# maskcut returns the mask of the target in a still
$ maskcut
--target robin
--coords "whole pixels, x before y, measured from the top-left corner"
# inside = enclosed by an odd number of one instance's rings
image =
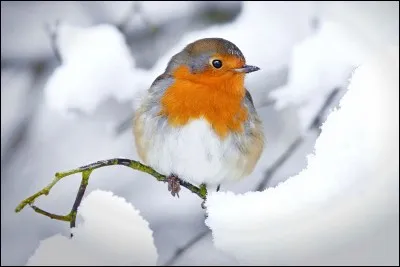
[[[261,122],[254,106],[251,95],[244,86],[245,75],[260,69],[255,66],[247,65],[245,58],[237,46],[228,40],[217,38],[204,38],[189,44],[180,52],[171,58],[164,73],[157,77],[150,87],[135,114],[134,121],[134,133],[137,152],[142,161],[157,171],[164,174],[168,177],[168,188],[172,195],[178,194],[180,189],[179,179],[197,185],[205,185],[208,189],[218,187],[222,182],[241,179],[251,173],[260,157],[264,146],[264,136]]]

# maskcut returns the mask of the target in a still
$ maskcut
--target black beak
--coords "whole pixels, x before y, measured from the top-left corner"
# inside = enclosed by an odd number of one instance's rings
[[[260,70],[260,68],[255,66],[248,65],[244,65],[242,68],[234,69],[236,72],[247,73],[249,73],[254,72]]]

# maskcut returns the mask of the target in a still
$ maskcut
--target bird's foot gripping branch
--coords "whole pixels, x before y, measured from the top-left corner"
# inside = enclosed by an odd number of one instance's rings
[[[52,219],[69,222],[71,228],[75,227],[77,212],[79,206],[82,200],[88,184],[90,176],[93,170],[107,166],[120,165],[152,175],[158,181],[168,183],[169,181],[168,177],[157,172],[152,168],[142,164],[140,162],[128,159],[118,158],[95,162],[88,165],[64,172],[57,172],[52,182],[41,190],[29,197],[25,199],[16,207],[15,211],[20,212],[27,204],[36,212]],[[81,182],[73,205],[70,212],[66,215],[58,215],[45,211],[34,205],[34,201],[39,197],[43,195],[48,195],[55,184],[57,184],[61,179],[80,172],[82,175]],[[205,184],[198,187],[177,178],[180,185],[186,188],[197,195],[204,200],[206,199],[207,192]]]

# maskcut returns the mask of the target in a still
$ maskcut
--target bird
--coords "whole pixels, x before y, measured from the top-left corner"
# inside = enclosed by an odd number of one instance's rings
[[[155,79],[139,103],[133,118],[133,132],[137,154],[142,161],[153,169],[167,177],[168,189],[173,196],[179,196],[180,186],[179,179],[197,186],[204,185],[207,189],[214,188],[218,191],[221,184],[230,181],[238,181],[252,173],[264,149],[265,139],[262,122],[255,108],[251,94],[244,86],[245,75],[259,70],[259,67],[246,64],[246,60],[243,54],[235,44],[223,38],[203,38],[188,44],[179,52],[171,57],[164,72]]]

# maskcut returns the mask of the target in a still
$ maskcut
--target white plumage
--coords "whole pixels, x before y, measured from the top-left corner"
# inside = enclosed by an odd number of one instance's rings
[[[164,174],[174,174],[186,181],[197,185],[204,183],[211,185],[217,185],[224,181],[238,179],[243,176],[245,159],[232,143],[233,141],[231,135],[222,140],[216,135],[207,121],[203,119],[197,119],[190,122],[186,126],[175,128],[171,128],[165,120],[160,130],[155,129],[156,124],[151,117],[142,116],[144,133],[144,138],[151,140],[146,153],[146,163],[153,167],[157,171]]]

